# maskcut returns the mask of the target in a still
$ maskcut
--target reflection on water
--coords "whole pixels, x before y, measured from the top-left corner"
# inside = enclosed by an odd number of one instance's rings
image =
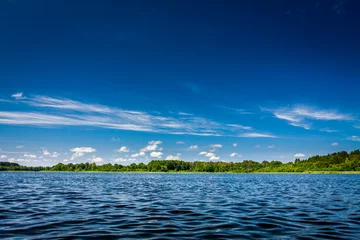
[[[291,239],[360,239],[360,175],[255,175],[217,174],[122,174],[100,173],[10,173],[2,172],[0,176],[0,238],[65,238],[69,237],[88,238],[178,238],[236,238],[247,239],[258,238]]]

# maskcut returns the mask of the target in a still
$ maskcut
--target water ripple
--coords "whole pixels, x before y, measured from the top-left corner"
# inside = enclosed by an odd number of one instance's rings
[[[13,173],[1,172],[0,177],[0,238],[52,239],[83,238],[97,239],[102,238],[113,239],[126,238],[157,239],[212,238],[227,239],[231,238],[246,239],[262,238],[283,239],[360,239],[360,175],[274,175],[192,174],[120,174],[98,173]]]

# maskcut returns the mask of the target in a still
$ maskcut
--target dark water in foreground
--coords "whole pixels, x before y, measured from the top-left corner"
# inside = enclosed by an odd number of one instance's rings
[[[81,238],[190,238],[238,238],[245,239],[262,238],[285,239],[342,239],[360,239],[360,175],[265,175],[199,174],[121,174],[99,173],[22,173],[0,173],[0,237],[5,238],[46,238],[50,239],[74,237]]]

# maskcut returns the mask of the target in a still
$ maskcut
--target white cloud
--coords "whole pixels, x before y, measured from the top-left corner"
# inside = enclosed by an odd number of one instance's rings
[[[217,156],[213,153],[209,152],[205,154],[206,157],[210,157]]]
[[[331,145],[335,147],[339,145],[338,142],[333,142]]]
[[[125,146],[120,147],[117,151],[116,149],[116,152],[123,152],[124,153],[129,152],[129,149]]]
[[[283,114],[275,112],[273,114],[276,116],[274,117],[281,119],[286,120],[290,122],[300,122],[300,119],[292,114],[290,113],[291,114],[287,113],[281,113]]]
[[[8,157],[5,155],[1,155],[0,158],[3,159]]]
[[[219,160],[220,158],[221,157],[212,156],[212,158],[211,156],[209,160],[212,161]]]
[[[15,158],[9,158],[8,161],[10,162],[14,162],[15,160]]]
[[[31,105],[39,107],[45,107],[50,108],[65,109],[72,110],[82,112],[90,112],[105,113],[109,113],[113,110],[105,106],[94,104],[88,104],[79,102],[68,99],[61,99],[53,98],[45,96],[37,96],[25,102]]]
[[[215,148],[222,148],[223,145],[219,144],[213,144],[211,145],[210,146],[210,147]]]
[[[246,115],[253,114],[253,113],[249,111],[244,109],[240,109],[234,108],[223,106],[215,106],[217,107],[228,110],[232,112],[236,112],[234,113],[239,114]]]
[[[117,158],[112,161],[118,162],[131,163],[132,163],[136,161],[136,159],[134,158]]]
[[[179,152],[178,154],[174,156],[175,155],[168,155],[166,158],[166,160],[180,160],[181,155]]]
[[[132,153],[131,157],[134,158],[141,156],[145,156],[146,155],[145,152],[141,152],[133,154]]]
[[[35,96],[20,101],[31,106],[46,108],[52,108],[59,111],[55,114],[45,114],[38,112],[0,112],[0,124],[24,125],[41,126],[53,125],[62,126],[87,126],[114,129],[137,131],[156,132],[175,134],[202,135],[203,136],[218,136],[226,134],[231,134],[232,130],[224,125],[207,119],[189,115],[178,115],[177,118],[166,116],[159,116],[144,112],[119,109],[96,104],[88,104],[68,99],[60,99],[43,96]]]
[[[85,155],[87,153],[91,153],[96,152],[96,149],[89,147],[77,147],[69,150],[72,152],[74,152],[74,153],[71,158],[71,160],[73,160],[79,157],[81,157]]]
[[[151,157],[155,158],[159,158],[164,154],[162,152],[151,152],[150,155]]]
[[[23,145],[19,145],[15,147],[18,149],[20,149],[24,147]]]
[[[60,156],[61,155],[57,152],[53,152],[53,155],[52,153],[51,157],[56,158]]]
[[[192,145],[188,148],[189,150],[198,149],[198,146],[196,145]]]
[[[22,92],[18,92],[20,93],[16,93],[10,96],[18,100],[21,99],[25,99],[25,97],[24,97]]]
[[[19,100],[19,102],[36,108],[32,109],[28,112],[8,111],[0,111],[0,124],[15,125],[26,125],[38,127],[61,126],[71,126],[112,129],[134,131],[163,133],[179,135],[212,136],[238,136],[242,131],[251,129],[251,127],[234,124],[229,126],[225,123],[219,123],[212,120],[191,115],[162,116],[157,114],[134,110],[127,110],[96,104],[89,104],[73,100],[61,98],[54,98],[46,96],[37,96],[33,97],[28,97]],[[53,111],[44,111],[44,107]]]
[[[60,156],[60,154],[56,152],[50,153],[52,152],[50,152],[46,149],[42,149],[43,155],[44,156],[51,156],[53,158],[58,158],[56,157]]]
[[[262,108],[263,111],[268,111],[272,113],[275,117],[279,119],[286,120],[288,123],[290,125],[303,128],[308,130],[311,128],[310,124],[303,122],[307,119],[318,120],[328,121],[332,120],[341,121],[353,120],[354,118],[352,115],[339,113],[338,111],[334,110],[322,110],[307,106],[297,105],[298,106],[284,108],[274,109],[266,109]]]
[[[115,162],[125,162],[129,160],[125,158],[120,158],[122,157],[114,159]]]
[[[293,156],[298,158],[302,157],[305,157],[305,154],[301,153],[297,153]]]
[[[276,147],[274,146],[276,145],[271,145],[267,147],[270,149]]]
[[[356,141],[360,141],[360,137],[358,136],[352,136],[348,138],[349,140]]]
[[[245,126],[237,124],[227,124],[227,126],[240,129],[245,130],[252,130],[253,128],[249,126]]]
[[[206,155],[208,153],[204,151],[203,151],[198,154],[200,155]]]
[[[24,157],[28,158],[32,158],[33,159],[37,157],[36,155],[32,154],[24,154]]]
[[[19,159],[16,159],[16,161],[21,162],[30,162],[30,160],[21,158],[17,158]]]
[[[48,156],[52,154],[48,151],[49,150],[43,149],[43,150],[43,154],[44,156]]]
[[[254,133],[247,133],[239,135],[239,137],[252,138],[276,138],[278,137],[270,134]]]
[[[319,129],[319,131],[324,132],[332,133],[337,132],[339,131],[337,130],[325,128],[321,129]]]
[[[333,110],[320,110],[309,107],[303,106],[300,106],[296,107],[292,110],[295,115],[300,116],[312,119],[321,120],[353,120],[353,117],[349,115],[338,113],[337,111]]]
[[[184,116],[193,116],[193,114],[183,112],[179,112],[178,114]]]
[[[239,154],[234,152],[235,153],[233,153],[228,156],[233,157],[243,157]]]
[[[176,144],[185,144],[185,142],[181,141],[177,141]]]
[[[147,143],[149,144],[148,145],[142,149],[141,148],[141,152],[155,151],[158,147],[158,145],[162,144],[162,141],[151,141]]]
[[[311,124],[303,123],[291,122],[287,123],[292,126],[304,128],[304,129],[309,130],[311,129]]]
[[[91,162],[98,163],[104,162],[103,158],[94,156],[90,159]]]
[[[237,147],[237,143],[235,143],[234,142],[233,147]]]

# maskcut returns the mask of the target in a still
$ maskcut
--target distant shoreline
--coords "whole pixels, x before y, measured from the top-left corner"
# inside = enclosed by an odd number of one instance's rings
[[[180,160],[152,160],[148,163],[133,163],[129,165],[106,163],[99,165],[93,162],[77,163],[71,163],[65,164],[60,162],[53,166],[44,167],[42,166],[22,166],[17,163],[11,162],[0,162],[0,171],[25,171],[68,172],[94,172],[149,173],[213,173],[222,174],[226,173],[231,174],[246,174],[250,173],[257,174],[360,174],[360,150],[355,150],[351,152],[343,151],[322,156],[316,155],[304,160],[296,159],[292,162],[285,163],[274,160],[270,162],[265,160],[261,162],[250,160],[244,160],[241,162],[232,162],[216,161],[218,162],[196,161],[192,162]]]

